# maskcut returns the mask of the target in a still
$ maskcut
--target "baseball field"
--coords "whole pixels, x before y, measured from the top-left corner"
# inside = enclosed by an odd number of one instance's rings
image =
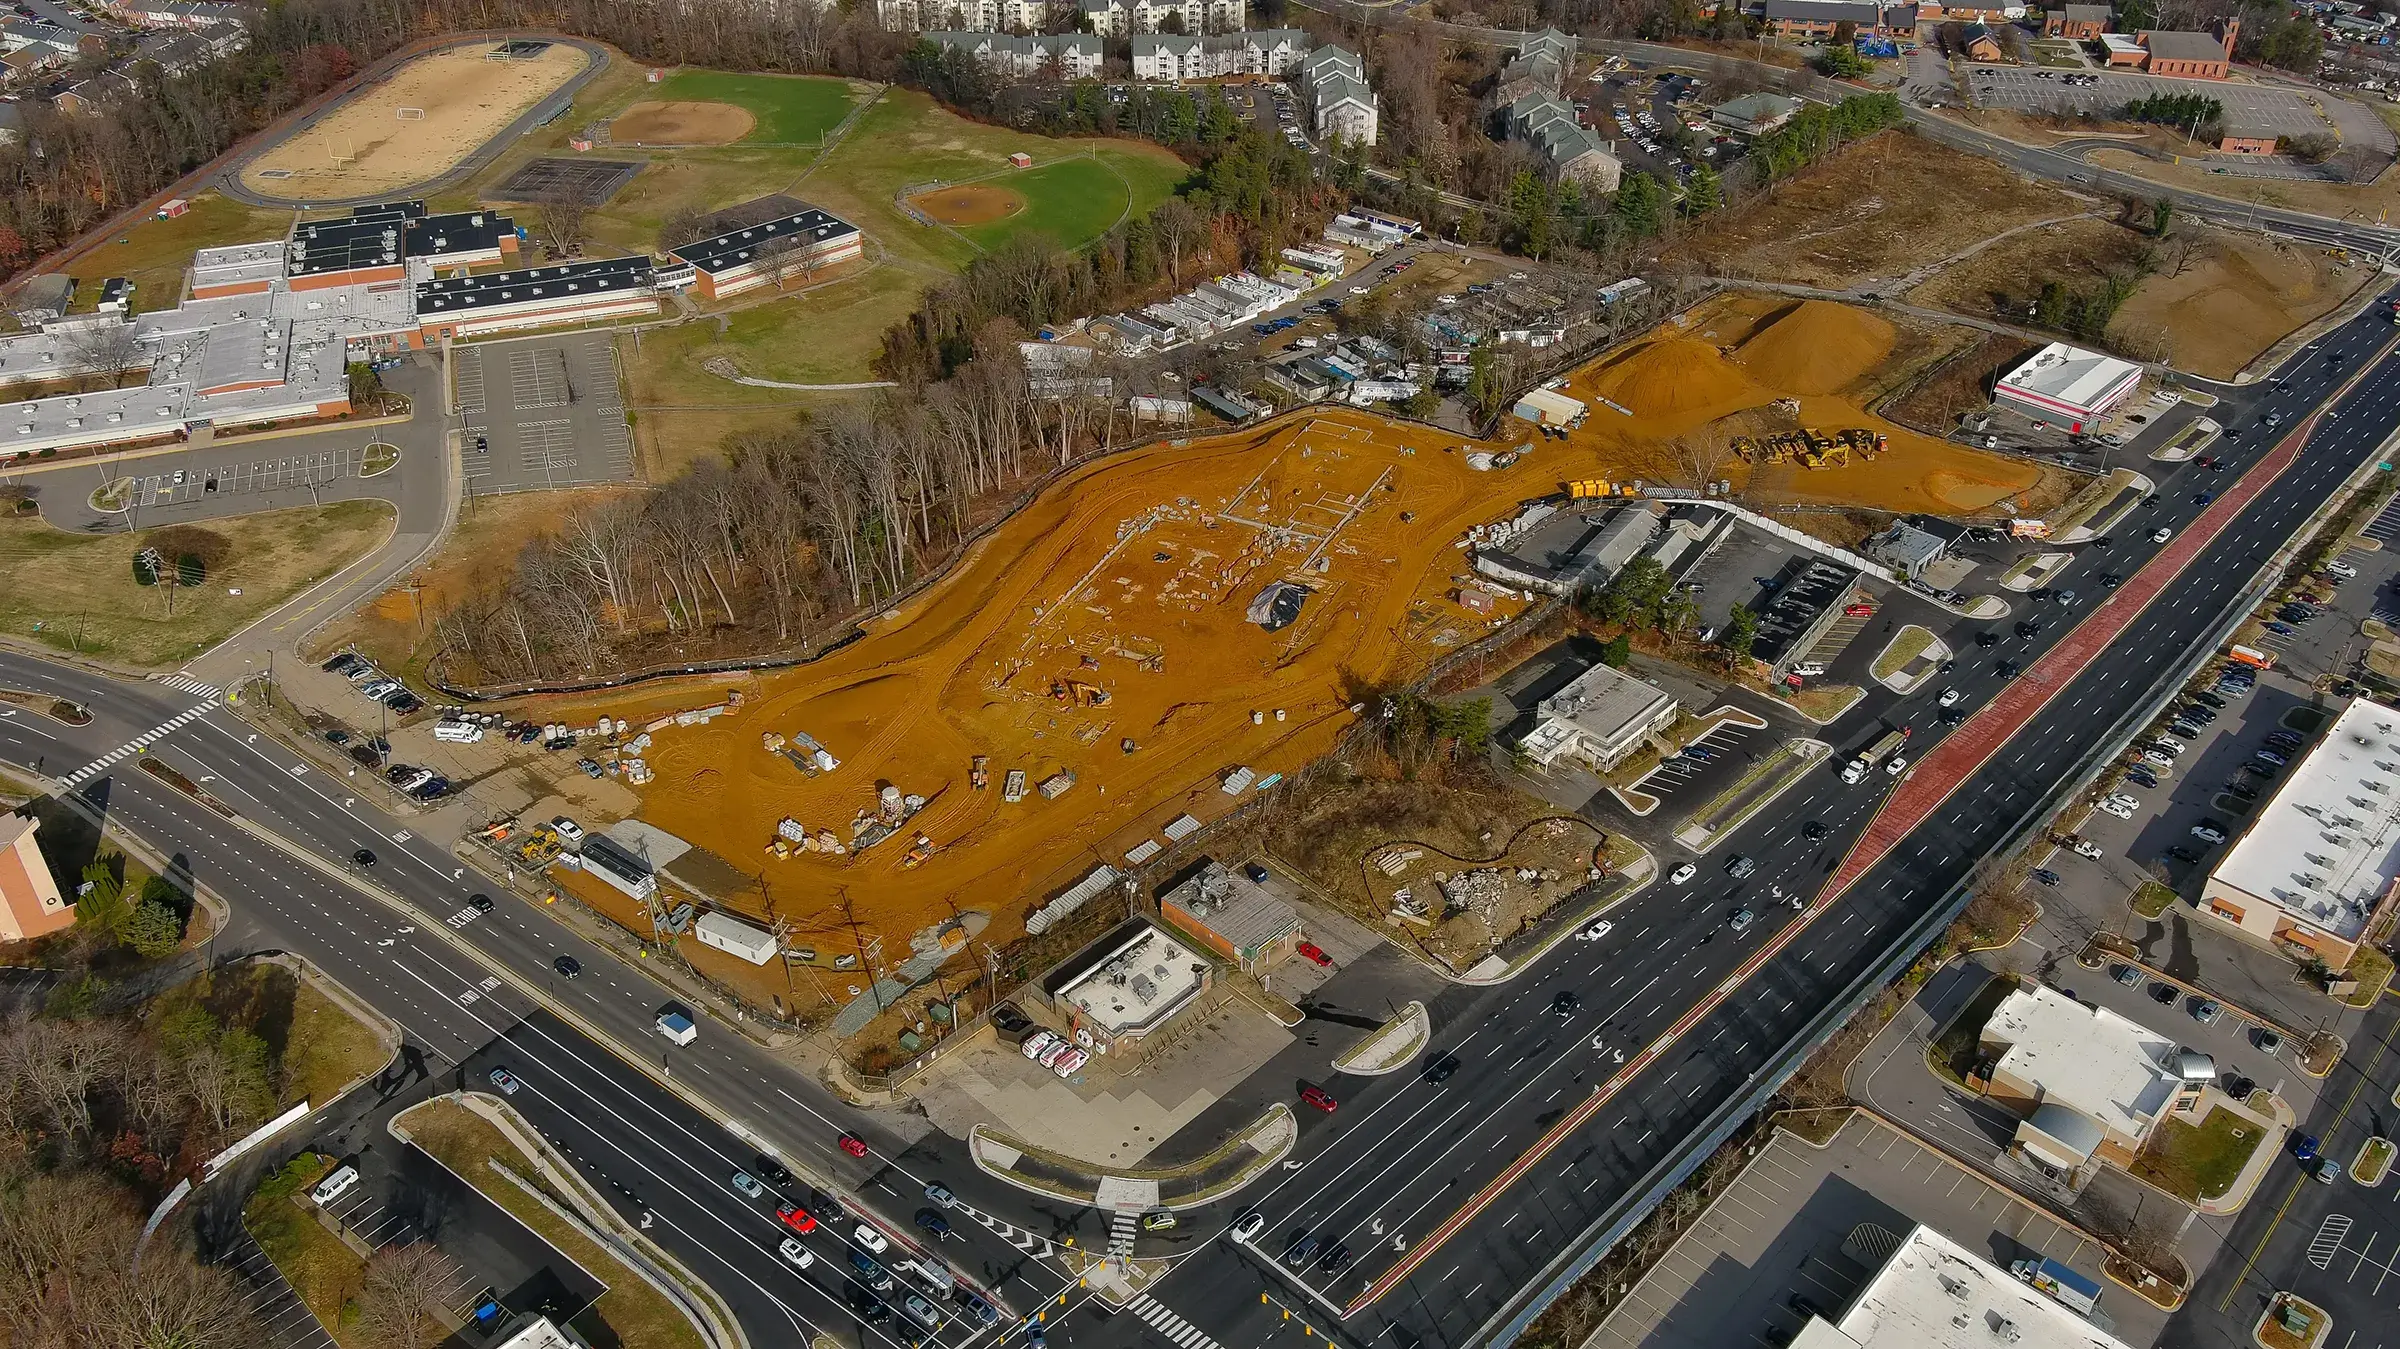
[[[619,142],[718,144],[740,141],[761,145],[813,146],[844,119],[871,87],[838,78],[738,73],[680,68],[644,90],[643,98],[618,116],[611,137]],[[662,103],[672,105],[711,105],[739,110],[751,123],[738,134],[722,137],[722,128],[710,128],[711,135],[684,141],[650,133],[655,129],[645,124],[649,107]]]
[[[1020,232],[1041,234],[1067,247],[1079,246],[1115,227],[1139,201],[1146,209],[1183,177],[1183,169],[1093,153],[1059,158],[987,179],[919,194],[909,202],[941,224],[951,226],[980,247],[989,248]]]

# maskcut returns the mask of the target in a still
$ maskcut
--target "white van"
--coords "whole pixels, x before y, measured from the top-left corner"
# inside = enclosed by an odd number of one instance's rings
[[[345,1193],[359,1182],[360,1176],[355,1167],[345,1164],[338,1167],[323,1178],[311,1191],[311,1199],[321,1207],[327,1205]]]
[[[485,733],[482,727],[469,722],[455,721],[442,721],[434,729],[434,736],[439,741],[459,743],[475,743],[484,738]]]

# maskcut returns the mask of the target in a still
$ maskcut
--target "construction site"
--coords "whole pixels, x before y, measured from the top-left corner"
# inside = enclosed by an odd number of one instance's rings
[[[1212,438],[1161,444],[1098,461],[1063,479],[993,531],[940,583],[864,623],[864,636],[809,666],[737,679],[749,697],[724,710],[725,679],[547,711],[572,723],[642,728],[638,819],[725,861],[714,903],[776,925],[784,943],[849,952],[868,931],[895,945],[952,921],[966,904],[990,912],[992,941],[1043,930],[1211,821],[1237,810],[1334,745],[1380,690],[1402,684],[1521,613],[1531,597],[1474,575],[1463,547],[1478,530],[1541,497],[1636,491],[1634,481],[1668,482],[1666,442],[1723,421],[1725,478],[1775,481],[1783,496],[1941,513],[1984,510],[2044,482],[2037,466],[1916,435],[1877,420],[1842,395],[1889,356],[1890,329],[1859,311],[1817,303],[1773,310],[1714,301],[1673,329],[1574,374],[1567,390],[1611,402],[1580,425],[1500,452],[1360,411],[1326,410]],[[695,725],[667,716],[707,703]]]

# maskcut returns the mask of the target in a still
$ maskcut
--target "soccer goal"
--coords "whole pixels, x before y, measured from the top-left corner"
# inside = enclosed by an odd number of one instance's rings
[[[421,107],[397,107],[395,111],[396,119],[402,121],[421,121],[426,119],[426,110]]]

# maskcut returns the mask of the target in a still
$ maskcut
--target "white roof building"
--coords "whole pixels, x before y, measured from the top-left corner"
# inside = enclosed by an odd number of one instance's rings
[[[1210,983],[1211,962],[1156,925],[1143,920],[1123,929],[1114,944],[1090,951],[1076,966],[1063,970],[1052,1000],[1068,1012],[1077,1032],[1088,1032],[1103,1043],[1138,1039],[1157,1029],[1202,992]]]
[[[1792,1349],[2128,1349],[2124,1343],[2068,1307],[1962,1245],[1921,1224],[1913,1229],[1837,1322],[1813,1315],[1792,1343]]]
[[[1571,756],[1605,773],[1650,738],[1672,726],[1679,707],[1674,697],[1636,677],[1606,665],[1594,665],[1540,704],[1538,724],[1520,742],[1530,758],[1546,767]]]
[[[2392,902],[2400,872],[2400,712],[2362,698],[2344,707],[2316,744],[2294,756],[2285,777],[2212,869],[2201,894],[2200,911],[2301,958],[2316,958],[2335,970],[2345,969],[2375,916]]]
[[[2111,1160],[2129,1161],[2162,1115],[2183,1092],[2185,1053],[2177,1043],[2109,1009],[2087,1005],[2047,986],[2029,985],[2010,994],[1989,1017],[1978,1038],[1985,1053],[1999,1051],[1990,1076],[1990,1096],[2028,1113],[2014,1143],[2040,1161],[2068,1169],[2079,1168],[2107,1147]]]
[[[2040,422],[2064,425],[2068,431],[2080,433],[2135,391],[2142,373],[2139,365],[2054,342],[1996,381],[1994,400]]]

